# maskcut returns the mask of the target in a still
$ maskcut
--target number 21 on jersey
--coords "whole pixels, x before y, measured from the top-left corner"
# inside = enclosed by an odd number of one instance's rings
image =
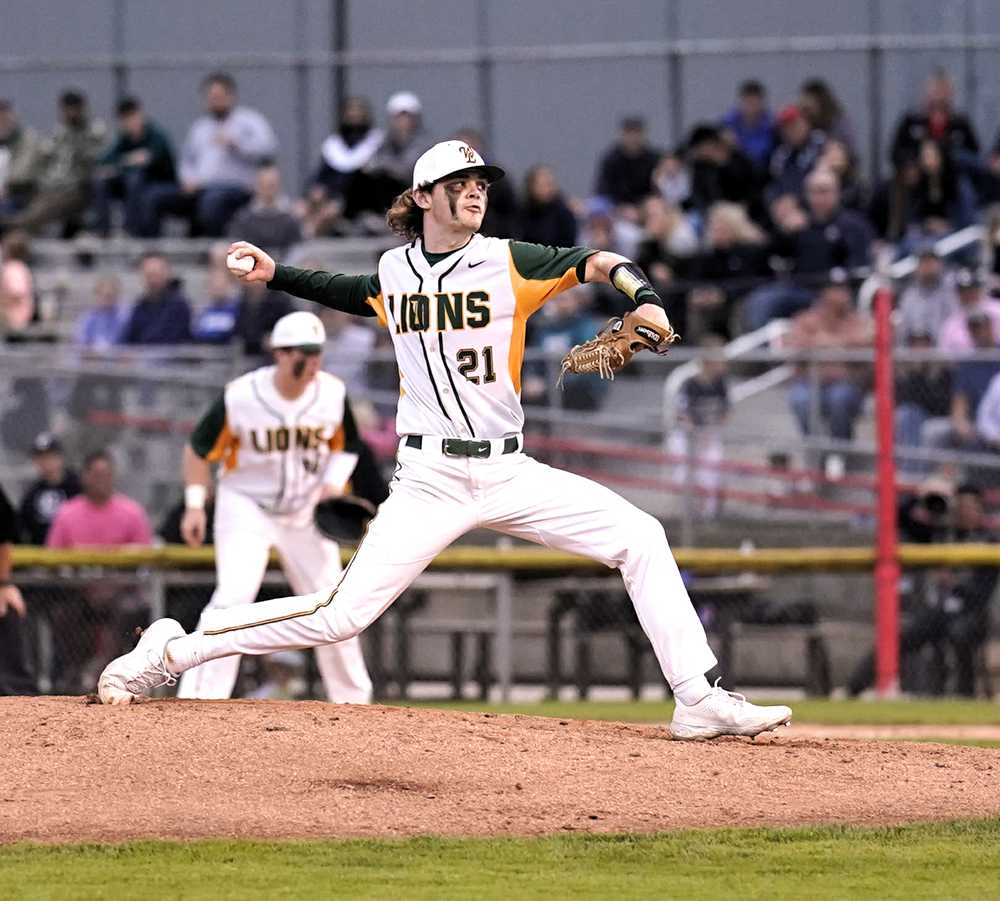
[[[480,370],[480,356],[482,360],[482,384],[496,382],[496,373],[494,365],[494,356],[492,346],[485,346],[480,352],[473,348],[462,349],[457,352],[456,358],[459,364],[458,368],[459,374],[465,377],[471,383],[480,384],[480,376],[472,374]]]

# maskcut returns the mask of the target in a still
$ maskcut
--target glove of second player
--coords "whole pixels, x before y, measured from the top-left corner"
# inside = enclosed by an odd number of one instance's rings
[[[347,495],[324,501],[316,505],[313,516],[314,522],[319,532],[329,539],[339,543],[356,544],[363,537],[369,523],[377,511],[376,505],[366,499],[353,495]]]
[[[562,359],[560,381],[567,372],[582,374],[595,373],[606,379],[613,379],[616,372],[623,368],[636,353],[646,349],[663,356],[679,337],[669,323],[664,327],[649,320],[634,311],[630,311],[623,316],[612,319],[594,338],[572,348]]]

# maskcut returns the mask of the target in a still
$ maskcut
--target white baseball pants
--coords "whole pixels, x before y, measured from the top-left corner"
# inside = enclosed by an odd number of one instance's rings
[[[439,552],[472,528],[482,527],[596,559],[619,570],[664,674],[671,686],[702,675],[716,663],[701,623],[691,603],[662,528],[656,520],[606,488],[588,479],[549,467],[521,453],[478,459],[443,456],[440,439],[425,438],[421,450],[401,445],[390,497],[384,502],[339,583],[311,594],[219,610],[209,627],[170,642],[168,663],[175,672],[232,654],[259,654],[351,640],[383,613]]]
[[[339,546],[322,536],[315,528],[307,511],[293,517],[271,515],[262,510],[252,499],[222,484],[218,489],[214,530],[217,577],[217,586],[199,621],[199,629],[204,630],[226,621],[234,609],[253,604],[265,572],[271,547],[277,548],[284,573],[294,592],[305,594],[330,586],[338,580],[341,570]],[[370,703],[372,685],[363,657],[360,640],[354,637],[336,644],[323,643],[315,649],[317,665],[329,700],[338,703]],[[221,699],[231,697],[238,675],[240,660],[239,655],[218,657],[184,673],[178,688],[180,698]]]

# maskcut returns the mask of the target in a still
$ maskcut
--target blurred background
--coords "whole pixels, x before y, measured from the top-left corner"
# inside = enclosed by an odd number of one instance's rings
[[[996,0],[861,3],[528,2],[192,2],[7,0],[0,35],[0,479],[17,518],[16,543],[55,547],[54,555],[15,553],[28,613],[0,618],[1,691],[85,692],[136,626],[165,611],[192,627],[214,581],[209,558],[183,570],[152,553],[138,565],[58,555],[81,547],[51,531],[62,503],[79,493],[112,490],[134,499],[145,517],[130,545],[176,544],[181,493],[180,454],[192,426],[230,378],[267,361],[270,326],[296,303],[283,294],[239,286],[224,269],[225,246],[235,236],[258,243],[288,263],[351,273],[371,272],[392,239],[382,217],[420,153],[433,142],[459,135],[510,173],[492,192],[485,233],[556,245],[586,245],[625,253],[646,268],[685,340],[667,359],[639,359],[613,383],[578,377],[555,389],[559,357],[622,309],[616,292],[583,285],[550,303],[530,321],[523,386],[530,454],[606,483],[664,521],[729,684],[857,695],[872,690],[875,595],[871,562],[844,564],[836,548],[875,546],[878,490],[890,472],[900,541],[953,545],[991,543],[1000,490],[1000,255],[1000,99]],[[366,638],[380,696],[437,693],[659,696],[664,689],[620,582],[588,568],[544,571],[490,557],[494,536],[471,535],[486,555],[472,572],[457,565],[425,576]],[[924,567],[901,573],[900,686],[910,694],[991,696],[1000,661],[990,627],[997,568],[981,557],[977,564]],[[398,379],[386,336],[364,321],[327,312],[326,368],[345,379],[367,441],[391,472]],[[278,680],[292,696],[316,692],[310,659],[244,663],[244,693]],[[808,566],[758,568],[758,548],[808,548]],[[888,288],[893,337],[876,342],[877,289]],[[682,549],[731,548],[715,566]],[[876,390],[876,360],[888,361],[891,378]],[[264,592],[288,593],[276,571]]]

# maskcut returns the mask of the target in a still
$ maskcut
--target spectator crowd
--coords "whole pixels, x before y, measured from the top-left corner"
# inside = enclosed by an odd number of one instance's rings
[[[974,221],[1000,194],[1000,143],[985,155],[969,118],[954,106],[952,81],[945,71],[934,71],[926,82],[922,102],[896,124],[889,155],[891,174],[871,185],[863,178],[852,116],[823,79],[806,79],[794,100],[773,109],[763,83],[750,79],[738,86],[733,108],[693,126],[677,147],[654,147],[642,117],[625,116],[617,136],[597,162],[592,194],[582,199],[564,196],[554,166],[540,163],[526,173],[521,191],[508,180],[494,186],[484,232],[555,245],[598,244],[638,257],[670,300],[678,329],[696,343],[708,332],[728,337],[809,308],[831,269],[861,275],[879,251],[903,254]],[[280,140],[264,115],[242,100],[234,78],[216,71],[201,82],[201,108],[179,148],[138,97],[125,97],[116,104],[116,131],[112,135],[80,90],[65,90],[58,100],[58,127],[47,137],[20,120],[13,100],[0,100],[0,232],[71,236],[81,231],[156,239],[169,226],[173,233],[207,237],[240,236],[281,255],[306,237],[386,234],[384,211],[407,185],[415,158],[437,137],[424,128],[422,100],[408,90],[392,94],[379,117],[366,97],[347,97],[329,136],[317,148],[315,167],[299,190],[287,195],[279,173]],[[454,134],[487,154],[480,135],[465,128]],[[16,311],[4,314],[10,328],[19,322]],[[599,296],[590,304],[604,313]]]
[[[614,250],[636,259],[668,302],[671,319],[690,347],[729,339],[780,318],[793,320],[784,343],[794,351],[870,347],[873,331],[866,311],[856,309],[855,290],[876,259],[918,254],[916,274],[899,296],[898,312],[900,345],[964,355],[1000,343],[1000,269],[1000,218],[990,206],[1000,199],[1000,136],[986,152],[968,116],[956,107],[950,74],[937,69],[928,76],[919,104],[893,127],[886,177],[870,184],[863,175],[853,118],[829,83],[816,77],[803,80],[797,95],[774,106],[763,83],[752,78],[737,86],[732,107],[698,123],[671,149],[653,145],[641,116],[624,116],[617,136],[596,162],[592,192],[584,198],[565,195],[553,164],[532,165],[519,188],[512,178],[493,185],[484,233],[555,245],[583,244]],[[20,120],[13,100],[0,101],[0,331],[14,341],[38,318],[31,268],[31,235],[91,233],[153,239],[165,233],[246,239],[283,258],[307,238],[387,234],[383,212],[408,183],[415,158],[437,137],[425,129],[423,101],[407,89],[392,94],[380,113],[365,96],[347,97],[305,183],[290,193],[281,181],[279,136],[226,72],[207,74],[200,87],[200,107],[179,148],[138,97],[118,101],[114,134],[93,112],[83,92],[66,89],[58,99],[58,125],[49,136]],[[261,285],[240,286],[226,273],[221,244],[212,252],[203,286],[185,286],[153,243],[137,264],[141,289],[125,297],[117,273],[102,274],[73,333],[80,347],[99,351],[116,345],[239,344],[251,356],[262,352],[271,325],[292,308],[290,299]],[[905,447],[995,449],[1000,424],[991,421],[1000,391],[988,392],[995,365],[969,362],[951,368],[928,364],[901,369],[898,438]],[[835,439],[851,441],[871,381],[863,367],[829,363],[815,379],[802,370],[790,388],[789,409],[805,435],[824,428]],[[556,350],[579,340],[620,306],[608,288],[585,286],[529,322],[528,347]],[[987,221],[985,253],[966,253],[957,269],[934,251],[937,239],[975,221]],[[599,408],[607,387],[583,377],[569,381],[562,405],[582,410]],[[525,402],[551,400],[540,371],[527,371]],[[453,134],[489,155],[480,134],[463,128]]]

